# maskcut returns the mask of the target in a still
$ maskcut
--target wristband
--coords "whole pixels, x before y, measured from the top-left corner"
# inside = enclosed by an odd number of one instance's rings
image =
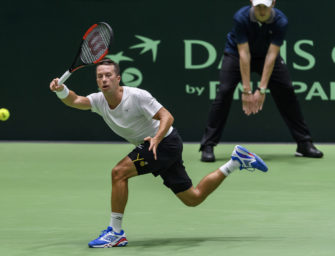
[[[66,85],[63,84],[64,87],[62,91],[55,91],[56,94],[58,98],[63,99],[65,99],[69,94],[69,90]]]

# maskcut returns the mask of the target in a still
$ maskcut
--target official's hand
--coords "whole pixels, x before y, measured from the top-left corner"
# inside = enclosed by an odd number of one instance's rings
[[[242,108],[245,114],[249,116],[252,112],[253,114],[253,99],[254,95],[252,94],[248,94],[242,93]]]
[[[157,160],[157,152],[156,152],[158,145],[161,142],[159,141],[155,138],[150,137],[146,137],[145,139],[144,137],[144,141],[146,141],[150,142],[149,151],[153,150],[151,151],[153,151],[154,159]]]
[[[60,79],[56,78],[52,80],[50,84],[50,90],[53,91],[61,91],[65,88],[64,87],[63,85],[58,85],[58,80]]]
[[[256,90],[254,94],[254,114],[255,114],[262,110],[265,99],[265,94],[261,94],[259,90]]]

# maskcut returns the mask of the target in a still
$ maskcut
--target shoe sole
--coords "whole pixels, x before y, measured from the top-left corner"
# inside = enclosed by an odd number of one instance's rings
[[[268,170],[268,168],[264,161],[258,156],[257,155],[253,153],[254,157],[255,156],[257,163],[261,165],[262,169],[258,168],[257,169],[263,172],[267,172]]]
[[[125,247],[128,243],[128,241],[124,238],[122,239],[116,243],[117,244],[112,243],[101,245],[95,245],[91,246],[89,245],[90,248],[104,248],[119,247]]]

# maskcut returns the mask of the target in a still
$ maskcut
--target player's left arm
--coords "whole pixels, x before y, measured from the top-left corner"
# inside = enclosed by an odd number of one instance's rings
[[[157,156],[156,152],[158,145],[165,136],[168,131],[172,125],[174,121],[174,117],[171,114],[166,108],[162,107],[161,107],[157,113],[153,116],[153,119],[159,120],[160,122],[159,128],[156,134],[153,138],[149,137],[147,137],[143,140],[151,142],[150,143],[149,151],[152,150],[154,155],[154,157],[157,161]]]
[[[264,90],[268,88],[268,83],[272,74],[276,59],[278,55],[281,47],[274,44],[270,44],[267,54],[265,58],[265,61],[263,69],[260,83],[259,88]],[[259,90],[256,90],[254,96],[254,103],[256,104],[256,108],[257,112],[256,113],[262,109],[265,99],[265,94],[261,94]]]

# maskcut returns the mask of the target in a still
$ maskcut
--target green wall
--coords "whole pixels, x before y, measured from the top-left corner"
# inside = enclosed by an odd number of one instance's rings
[[[20,1],[5,1],[0,11],[1,28],[1,60],[0,107],[9,108],[12,117],[6,122],[0,122],[0,140],[68,140],[123,141],[108,129],[100,117],[90,112],[71,109],[63,105],[49,89],[49,84],[53,77],[60,77],[72,62],[82,35],[89,26],[98,21],[106,21],[113,27],[115,38],[111,53],[120,61],[124,84],[146,89],[152,93],[175,117],[175,125],[185,141],[200,141],[217,84],[219,67],[227,34],[231,30],[233,14],[241,7],[249,4],[249,0],[193,1],[156,1],[152,0],[140,1],[131,0],[115,1],[35,1],[31,3]],[[316,5],[311,1],[295,0],[278,0],[276,7],[282,10],[289,17],[289,29],[287,38],[281,52],[289,68],[307,122],[316,142],[335,142],[334,128],[335,86],[335,39],[333,15],[335,5],[333,1],[322,1]],[[248,117],[243,114],[238,92],[233,102],[227,125],[221,141],[261,141],[290,142],[292,139],[270,95],[267,96],[263,111],[255,116]],[[96,87],[93,66],[74,73],[67,83],[68,87],[82,96],[97,91]],[[148,51],[141,54],[143,48],[136,48],[142,41],[143,37],[153,40],[157,46],[157,51]],[[253,84],[257,83],[259,77],[253,75]]]

